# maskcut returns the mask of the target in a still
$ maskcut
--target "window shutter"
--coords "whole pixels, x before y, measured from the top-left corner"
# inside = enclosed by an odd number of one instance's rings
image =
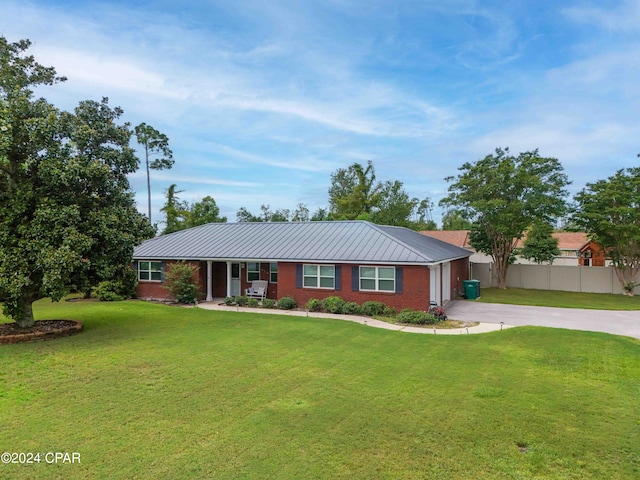
[[[162,272],[161,277],[161,282],[165,282],[166,280],[166,262],[162,260],[161,265]]]
[[[341,266],[338,265],[334,267],[335,269],[335,290],[337,291],[341,291],[342,285]]]
[[[403,293],[403,267],[396,267],[395,271],[396,277],[396,293]]]
[[[297,263],[296,268],[296,288],[300,290],[303,286],[303,265]]]
[[[359,291],[359,266],[353,266],[352,269],[352,291],[357,292],[355,291]]]

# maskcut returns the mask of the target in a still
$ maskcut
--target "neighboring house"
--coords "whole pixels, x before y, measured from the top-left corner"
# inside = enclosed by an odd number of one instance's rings
[[[606,266],[605,252],[601,246],[592,240],[590,240],[579,249],[579,265],[584,266],[602,267]]]
[[[558,239],[558,248],[560,251],[560,255],[554,258],[553,265],[560,266],[575,266],[579,265],[588,266],[605,266],[604,256],[599,245],[589,240],[585,232],[553,232],[553,237]],[[423,231],[420,233],[466,249],[473,253],[469,260],[473,263],[493,263],[491,256],[475,251],[469,242],[469,230],[457,230],[455,231]],[[532,264],[536,263],[521,257],[517,257],[515,263],[518,264]],[[523,247],[523,239],[518,241],[517,248]],[[599,259],[596,261],[589,260],[593,257]]]
[[[380,226],[364,221],[332,222],[244,223],[213,223],[150,239],[135,248],[134,259],[139,281],[137,292],[139,297],[149,299],[171,299],[164,285],[165,272],[172,262],[185,261],[199,267],[198,284],[202,298],[211,301],[214,297],[239,296],[255,280],[268,280],[267,298],[276,299],[291,295],[302,306],[311,298],[320,299],[334,295],[359,303],[371,300],[380,301],[394,308],[426,309],[432,299],[442,304],[462,293],[462,281],[468,278],[471,252],[402,227]]]
[[[469,230],[431,230],[419,232],[422,234],[467,250],[471,253],[469,260],[472,263],[492,263],[493,261],[491,256],[477,251],[470,245]]]

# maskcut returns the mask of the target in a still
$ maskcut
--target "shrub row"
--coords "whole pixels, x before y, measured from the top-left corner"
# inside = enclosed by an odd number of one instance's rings
[[[314,298],[309,300],[306,305],[306,309],[311,312],[322,312],[338,314],[367,315],[365,316],[395,316],[397,312],[392,308],[381,302],[373,301],[367,301],[360,305],[355,302],[348,302],[338,296],[332,296],[319,300]]]
[[[377,316],[390,317],[395,317],[398,323],[417,325],[430,325],[440,322],[438,318],[424,311],[417,311],[410,309],[404,309],[398,313],[395,309],[377,301],[367,301],[360,305],[355,302],[348,302],[338,296],[330,296],[321,300],[317,299],[310,299],[305,306],[309,312],[323,312],[337,314],[363,315],[373,317]],[[294,297],[286,296],[277,301],[266,299],[262,302],[262,308],[276,308],[284,310],[291,310],[297,307]],[[258,307],[259,303],[256,299],[243,296],[225,298],[225,304],[243,306]]]
[[[277,301],[270,299],[265,299],[260,303],[257,299],[244,296],[232,296],[225,298],[224,303],[229,306],[236,305],[242,307],[256,308],[260,306],[271,309],[276,308],[287,310],[295,309],[297,305],[295,301],[292,297],[284,297]]]

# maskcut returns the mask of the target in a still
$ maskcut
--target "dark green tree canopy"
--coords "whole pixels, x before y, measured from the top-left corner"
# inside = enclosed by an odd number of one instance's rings
[[[558,247],[558,239],[553,236],[553,226],[545,222],[540,222],[533,225],[528,231],[525,239],[523,243],[523,247],[517,250],[517,254],[538,264],[547,263],[551,264],[556,256],[560,255],[560,251]]]
[[[495,264],[499,288],[506,288],[506,273],[517,243],[529,226],[539,222],[554,223],[555,219],[565,213],[568,180],[559,161],[554,158],[541,157],[537,150],[521,153],[517,156],[510,155],[509,149],[497,149],[494,153],[474,163],[466,163],[461,166],[457,177],[449,177],[444,180],[451,183],[448,196],[441,200],[440,204],[446,207],[458,209],[472,222],[471,243],[477,250],[492,256]]]
[[[577,205],[574,220],[580,227],[584,228],[590,238],[602,246],[613,263],[619,280],[626,293],[633,294],[633,288],[637,285],[640,268],[640,168],[629,168],[625,170],[620,170],[614,175],[605,180],[601,180],[586,186],[575,198]]]
[[[183,192],[182,190],[176,190],[176,184],[172,184],[166,191],[166,202],[164,206],[161,210],[165,213],[166,219],[163,234],[167,234],[193,227],[209,223],[223,223],[227,221],[227,217],[221,217],[219,208],[214,200],[211,196],[207,196],[201,200],[190,204],[188,202],[180,200],[177,195]]]
[[[470,230],[472,225],[470,221],[466,217],[465,219],[464,213],[457,210],[449,210],[442,216],[442,230]]]
[[[335,218],[355,219],[364,214],[371,214],[373,207],[378,204],[380,191],[383,187],[381,183],[376,183],[375,168],[370,160],[366,168],[357,162],[345,169],[339,169],[331,175],[331,186],[329,190],[329,197],[330,211]]]
[[[105,97],[101,102],[83,101],[72,113],[60,111],[43,99],[34,99],[32,89],[39,85],[52,85],[64,79],[56,76],[55,69],[41,66],[31,56],[23,55],[31,43],[26,40],[11,44],[0,36],[0,300],[4,302],[4,312],[21,326],[33,325],[32,302],[48,296],[57,301],[73,287],[84,289],[94,286],[101,280],[112,279],[123,273],[131,261],[134,246],[154,233],[137,209],[126,175],[137,169],[138,161],[129,145],[131,134],[128,124],[116,124],[122,112],[119,108],[111,109]]]
[[[435,229],[436,225],[431,218],[432,204],[428,197],[422,200],[409,196],[404,187],[403,183],[397,180],[393,181],[377,182],[374,165],[370,160],[366,168],[356,162],[346,169],[339,169],[331,175],[331,186],[329,190],[330,212],[322,217],[333,220],[366,220],[377,224],[402,226],[416,230],[422,230]],[[320,218],[314,214],[314,218]]]

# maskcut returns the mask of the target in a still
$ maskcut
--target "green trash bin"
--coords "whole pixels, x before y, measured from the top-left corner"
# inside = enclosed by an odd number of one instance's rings
[[[465,297],[468,299],[474,300],[480,297],[480,280],[466,280],[463,281]]]

